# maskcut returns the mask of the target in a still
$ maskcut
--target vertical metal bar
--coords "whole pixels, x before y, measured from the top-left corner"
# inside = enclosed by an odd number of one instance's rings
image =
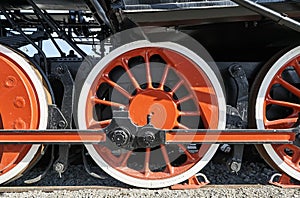
[[[85,52],[78,47],[65,33],[64,31],[61,31],[55,22],[48,14],[45,10],[44,12],[31,0],[27,0],[28,3],[33,7],[34,11],[42,17],[48,24],[58,35],[58,36],[66,41],[79,55],[83,57],[83,58],[87,56]]]
[[[115,29],[113,25],[107,16],[103,8],[100,4],[98,0],[90,0],[90,1],[94,8],[96,12],[100,18],[112,31],[112,32],[116,32]]]
[[[48,75],[48,70],[47,59],[45,54],[39,46],[35,44],[36,43],[32,41],[23,31],[20,26],[15,23],[10,17],[9,15],[3,7],[0,7],[0,9],[2,13],[12,26],[12,27],[17,29],[17,30],[31,45],[40,53],[43,58],[44,62],[44,70],[46,75]]]

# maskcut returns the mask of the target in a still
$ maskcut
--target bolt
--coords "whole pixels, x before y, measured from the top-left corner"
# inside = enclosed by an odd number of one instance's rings
[[[54,170],[58,173],[60,178],[62,177],[62,173],[64,172],[64,165],[62,163],[58,162],[54,165]]]
[[[23,119],[22,121],[22,118],[17,118],[14,122],[14,129],[25,129],[26,127],[26,123]]]
[[[150,112],[152,113],[148,114],[146,120],[147,120],[147,124],[150,124],[151,126],[151,121],[152,117],[154,114],[154,112]]]
[[[124,106],[120,106],[119,109],[120,111],[124,111],[125,109],[125,107]]]
[[[243,124],[241,121],[237,123],[237,127],[240,128],[242,128]]]
[[[13,76],[8,76],[5,81],[5,87],[10,88],[11,88],[15,86],[16,86],[17,82],[17,79]]]
[[[66,122],[62,120],[60,122],[59,120],[58,127],[58,128],[62,129],[66,127]]]
[[[230,166],[231,170],[234,172],[238,172],[240,169],[240,163],[236,162],[232,162]]]
[[[60,66],[56,68],[56,72],[59,74],[64,74],[65,73],[65,69],[61,66]]]
[[[26,104],[26,102],[24,98],[25,97],[17,96],[14,101],[14,106],[18,108],[24,108]]]
[[[114,132],[114,136],[113,140],[116,144],[117,146],[121,146],[125,145],[128,141],[128,137],[129,138],[125,131],[121,130],[117,130]]]
[[[148,145],[150,145],[155,139],[154,133],[153,135],[151,132],[149,132],[145,134],[144,138],[144,142]]]

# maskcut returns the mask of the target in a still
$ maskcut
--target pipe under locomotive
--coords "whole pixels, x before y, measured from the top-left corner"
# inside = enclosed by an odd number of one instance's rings
[[[189,1],[185,0],[50,0],[12,0],[0,2],[0,87],[1,91],[0,118],[0,157],[0,183],[7,183],[19,177],[36,163],[51,143],[59,148],[57,158],[52,157],[49,163],[60,175],[67,169],[70,145],[81,143],[100,168],[116,179],[136,187],[157,188],[178,184],[196,175],[209,161],[217,151],[219,144],[232,144],[233,149],[230,169],[236,172],[240,169],[243,153],[244,144],[255,144],[258,151],[271,167],[290,177],[300,181],[300,145],[299,141],[300,105],[300,25],[298,21],[300,17],[299,1],[274,0],[253,2],[248,0]],[[84,158],[87,171],[93,176],[98,176],[89,170]],[[35,178],[28,183],[39,180]]]

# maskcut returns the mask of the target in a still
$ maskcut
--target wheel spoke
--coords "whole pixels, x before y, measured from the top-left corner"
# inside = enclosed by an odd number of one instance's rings
[[[169,71],[169,67],[171,66],[167,65],[166,64],[165,69],[163,73],[162,78],[160,82],[160,84],[158,88],[159,89],[163,90],[167,77]]]
[[[151,71],[150,68],[150,59],[149,55],[150,56],[148,51],[146,51],[144,55],[145,64],[146,70],[146,78],[148,86],[148,88],[153,88],[152,85]]]
[[[149,165],[150,164],[150,160],[151,148],[146,148],[145,155],[144,166],[144,170],[143,170],[145,177],[149,177],[149,176],[151,172]]]
[[[298,168],[300,161],[300,153],[299,149],[294,150],[292,151],[294,152],[292,156],[292,160],[291,160]]]
[[[282,118],[284,119],[271,120],[273,121],[266,120],[265,122],[265,126],[269,128],[274,128],[278,127],[278,125],[286,126],[291,124],[289,123],[295,123],[297,120],[297,118]]]
[[[293,94],[300,98],[300,90],[289,83],[283,79],[281,78],[283,77],[277,76],[276,79],[277,82],[282,85],[282,86],[288,90]]]
[[[293,67],[298,75],[299,78],[300,76],[300,65],[298,60],[296,58],[293,62]]]
[[[176,124],[179,129],[190,129],[188,127],[180,123],[178,123]]]
[[[178,104],[183,103],[193,98],[193,95],[189,95],[189,96],[184,97],[176,101],[176,105],[180,105]]]
[[[122,66],[125,70],[129,77],[135,89],[139,91],[140,89],[141,91],[141,88],[139,84],[134,76],[128,66],[128,60],[124,58],[122,58]]]
[[[202,114],[198,111],[191,111],[183,112],[185,111],[180,111],[179,114],[179,116],[199,116]]]
[[[184,81],[182,80],[180,80],[172,89],[170,93],[172,96],[174,95],[176,91],[180,88],[180,86],[184,84]]]
[[[92,98],[91,96],[91,101],[97,104],[101,104],[103,105],[117,107],[121,109],[121,108],[124,109],[126,108],[126,106],[122,104],[116,102],[108,101],[97,98],[93,96]]]
[[[103,128],[110,124],[111,120],[112,119],[108,119],[108,120],[97,121],[93,120],[91,121],[88,127],[90,129],[96,129]]]
[[[120,159],[120,167],[127,167],[127,164],[128,160],[132,153],[132,151],[128,151],[126,154],[122,154],[120,157],[121,161]]]
[[[298,104],[293,103],[289,102],[282,101],[278,100],[270,99],[271,98],[266,98],[266,100],[267,104],[271,104],[281,106],[288,107],[294,109],[298,111],[300,111],[300,105]]]
[[[169,173],[173,174],[174,172],[174,167],[171,165],[168,155],[165,145],[160,145],[161,151],[163,155],[164,159],[166,163],[166,168],[168,169]]]
[[[187,161],[191,161],[191,162],[195,161],[195,159],[184,145],[180,144],[178,146],[182,149],[187,157]]]
[[[117,90],[122,94],[129,99],[131,99],[131,94],[129,94],[126,90],[116,83],[108,78],[108,76],[104,75],[102,78],[103,81],[107,83],[115,89]]]

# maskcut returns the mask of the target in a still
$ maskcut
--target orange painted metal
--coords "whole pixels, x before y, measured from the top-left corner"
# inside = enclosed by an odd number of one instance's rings
[[[160,146],[162,153],[162,155],[168,167],[170,164],[165,144],[177,144],[186,153],[188,158],[193,161],[193,157],[182,144],[195,143],[209,143],[207,144],[216,143],[241,143],[246,144],[269,143],[278,144],[278,148],[282,148],[276,152],[284,152],[283,149],[288,148],[293,151],[296,146],[291,143],[295,140],[296,132],[289,130],[258,130],[254,129],[250,130],[231,130],[208,130],[196,132],[182,132],[182,130],[176,131],[165,131],[165,141]],[[89,130],[47,130],[43,131],[35,130],[0,130],[0,143],[39,143],[43,144],[50,143],[98,143],[106,141],[106,135],[104,131],[87,129]],[[146,150],[147,156],[152,151],[148,147]]]
[[[199,143],[286,143],[294,141],[296,135],[294,132],[281,130],[274,132],[271,130],[257,130],[253,129],[250,133],[248,129],[245,133],[245,130],[240,130],[221,131],[216,130],[201,132],[167,132],[165,136],[166,143],[184,143],[188,142]]]
[[[278,181],[269,181],[270,184],[283,188],[300,188],[300,184],[296,184],[291,181],[291,177],[290,177],[287,175],[283,173],[279,178]]]
[[[129,107],[130,117],[134,123],[140,126],[143,126],[147,124],[147,115],[152,115],[151,124],[158,128],[172,128],[176,125],[178,116],[179,116],[179,112],[175,103],[171,96],[163,91],[159,90],[147,90],[149,91],[144,91],[139,94],[135,97],[132,100]]]
[[[67,131],[63,132],[51,131],[47,130],[47,131],[40,132],[24,131],[25,132],[20,131],[14,132],[15,131],[7,132],[1,132],[0,130],[0,144],[3,143],[20,143],[24,144],[28,143],[32,144],[35,143],[39,144],[54,143],[58,143],[56,144],[63,143],[97,143],[102,142],[106,140],[106,135],[103,133],[96,131],[85,132],[81,132],[75,131],[77,132]]]
[[[300,55],[297,55],[283,65],[273,77],[271,82],[268,87],[264,102],[264,116],[263,118],[265,129],[285,129],[292,128],[298,121],[299,116],[300,112],[300,106],[298,100],[292,101],[286,101],[279,99],[274,98],[273,88],[279,86],[289,92],[289,94],[293,94],[295,98],[300,98],[300,89],[291,82],[287,80],[284,76],[286,71],[293,69],[297,74],[299,78],[300,74]],[[280,144],[278,145],[274,144],[272,146],[280,158],[293,168],[298,171],[300,171],[300,150],[299,145],[285,144]],[[285,115],[277,119],[268,119],[267,115],[271,114],[266,112],[271,105],[279,106],[291,112],[289,115]],[[289,154],[287,150],[294,153],[293,155]]]
[[[173,190],[178,190],[193,189],[197,189],[202,187],[210,183],[208,181],[200,182],[196,176],[192,176],[192,177],[188,179],[187,183],[180,184],[176,184],[170,187]]]
[[[1,124],[0,128],[9,129],[37,129],[39,125],[39,118],[44,115],[39,115],[39,106],[36,93],[33,82],[31,82],[30,77],[26,75],[21,66],[17,63],[11,58],[0,52],[0,104]],[[13,168],[21,161],[31,148],[31,145],[20,145],[0,145],[0,169],[1,175],[7,172]]]
[[[211,81],[198,65],[183,55],[179,53],[169,49],[154,47],[144,47],[125,52],[112,60],[100,71],[93,83],[86,104],[86,122],[87,128],[98,129],[106,127],[112,118],[101,112],[111,112],[116,108],[128,110],[130,117],[134,124],[141,126],[147,125],[147,116],[151,114],[151,124],[157,128],[168,129],[181,129],[198,128],[201,121],[201,127],[208,129],[213,129],[217,128],[219,120],[218,109],[218,100]],[[191,168],[202,159],[204,153],[208,152],[209,146],[201,146],[200,152],[192,153],[187,152],[186,145],[179,144],[171,147],[167,145],[156,148],[152,148],[129,151],[127,153],[115,154],[115,151],[104,145],[99,144],[94,146],[100,157],[109,165],[121,173],[132,177],[150,180],[157,180],[175,177],[185,172]],[[178,165],[170,162],[174,161],[172,154],[176,153],[180,148],[186,153],[187,160]],[[156,156],[161,156],[158,161],[161,166],[161,171],[154,170],[152,165],[156,159]],[[135,167],[129,167],[133,158],[140,163]],[[192,119],[197,120],[194,122],[186,122]],[[185,108],[187,103],[189,103],[189,108]],[[157,73],[156,68],[161,69]]]

